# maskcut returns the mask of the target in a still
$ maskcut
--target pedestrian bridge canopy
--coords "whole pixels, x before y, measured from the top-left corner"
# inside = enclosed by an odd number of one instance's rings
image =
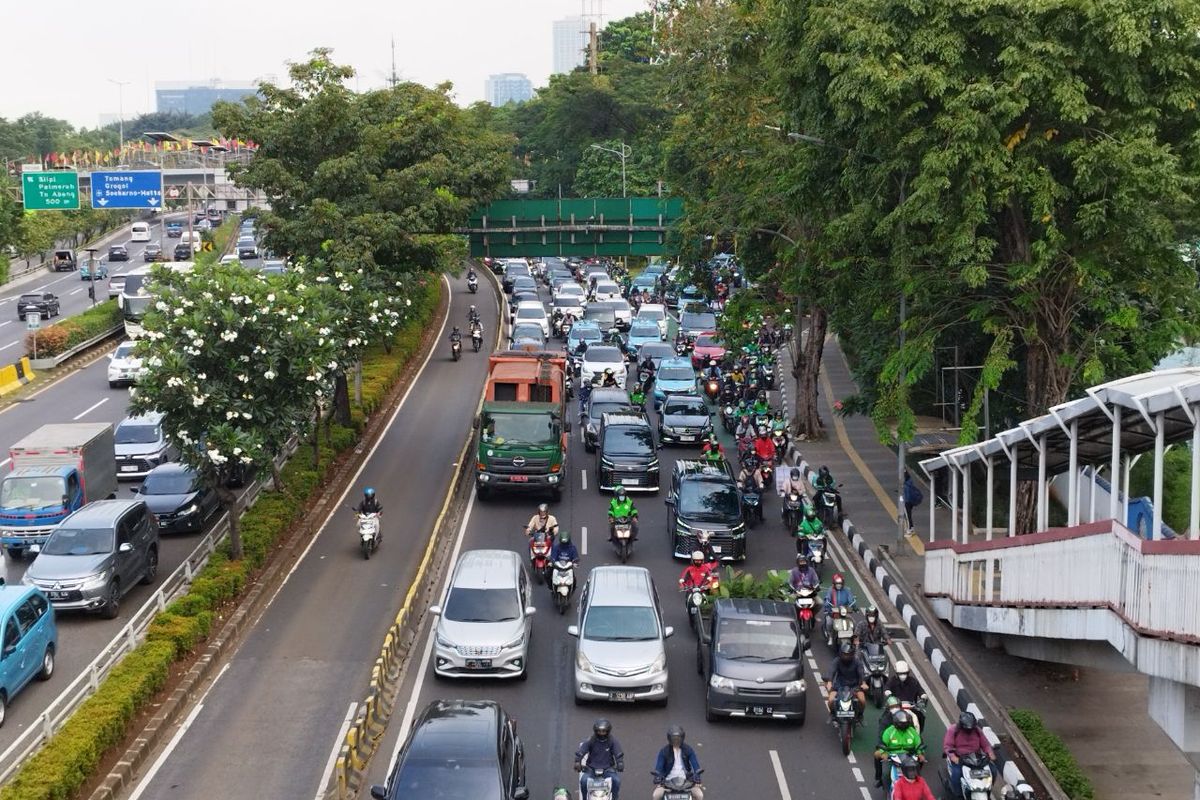
[[[467,228],[457,231],[469,236],[472,257],[579,256],[649,256],[666,254],[667,231],[684,214],[681,198],[658,198],[529,199],[496,201],[472,214]]]

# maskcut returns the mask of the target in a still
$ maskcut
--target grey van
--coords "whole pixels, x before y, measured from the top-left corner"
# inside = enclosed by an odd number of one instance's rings
[[[807,644],[798,627],[794,610],[790,604],[776,601],[742,598],[717,599],[713,607],[710,632],[706,644],[706,658],[702,657],[707,683],[705,706],[706,718],[710,722],[722,717],[764,717],[804,724],[806,709],[806,684],[803,667],[803,653]]]

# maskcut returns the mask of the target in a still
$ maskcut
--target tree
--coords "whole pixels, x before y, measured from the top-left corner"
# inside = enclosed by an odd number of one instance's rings
[[[337,347],[333,340],[319,335],[319,319],[313,314],[298,275],[281,282],[241,270],[227,270],[214,265],[199,265],[189,274],[158,268],[153,275],[159,298],[145,319],[146,336],[137,347],[148,373],[131,394],[132,413],[163,412],[166,437],[179,448],[181,460],[196,470],[215,489],[230,520],[230,556],[238,560],[242,554],[237,497],[228,486],[236,476],[274,469],[273,461],[286,441],[308,424],[312,397],[329,394]]]
[[[573,184],[574,194],[580,197],[621,197],[623,190],[631,197],[656,195],[659,171],[658,147],[648,154],[642,153],[620,141],[609,140],[596,143],[610,149],[602,150],[589,146],[580,159]],[[622,176],[622,159],[614,151],[620,152],[623,146],[627,149],[624,182]]]

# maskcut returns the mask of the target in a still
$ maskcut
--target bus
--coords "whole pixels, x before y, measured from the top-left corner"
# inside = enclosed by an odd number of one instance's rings
[[[118,304],[122,311],[127,339],[139,339],[144,333],[142,322],[147,311],[155,300],[151,278],[154,267],[176,272],[191,272],[195,262],[185,261],[137,267],[125,274],[124,285],[118,298]]]
[[[151,241],[150,224],[139,220],[131,225],[131,242],[147,242]]]

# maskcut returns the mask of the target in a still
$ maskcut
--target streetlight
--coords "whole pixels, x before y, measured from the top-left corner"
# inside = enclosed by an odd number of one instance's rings
[[[118,87],[119,99],[119,135],[121,158],[123,158],[124,133],[123,130],[123,90],[124,86],[129,85],[131,81],[120,81],[109,78],[108,81]]]
[[[632,147],[622,142],[620,150],[602,145],[598,144],[590,144],[591,148],[604,151],[617,156],[621,158],[622,180],[622,198],[627,197],[626,182],[626,159],[632,155]]]
[[[89,295],[93,308],[96,304],[95,291],[95,285],[96,265],[95,258],[96,248],[86,248],[89,255]]]

